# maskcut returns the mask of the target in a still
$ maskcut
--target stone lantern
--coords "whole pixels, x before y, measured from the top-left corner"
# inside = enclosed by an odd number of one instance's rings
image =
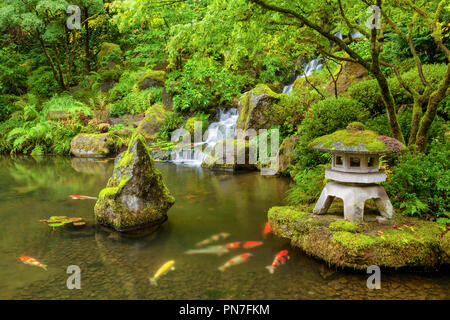
[[[383,187],[377,184],[386,180],[386,174],[379,166],[379,159],[380,155],[392,152],[399,152],[404,149],[404,145],[396,139],[380,135],[375,132],[364,129],[364,125],[360,123],[350,123],[347,128],[313,140],[309,145],[311,149],[332,153],[332,166],[326,169],[325,177],[333,181],[326,184],[313,210],[315,214],[325,214],[336,196],[344,201],[344,218],[349,221],[363,221],[364,205],[366,200],[374,199],[377,207],[383,217],[391,219],[394,214],[393,207]]]

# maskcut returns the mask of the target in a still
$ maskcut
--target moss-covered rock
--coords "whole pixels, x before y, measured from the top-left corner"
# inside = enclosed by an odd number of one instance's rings
[[[159,71],[149,70],[139,76],[137,85],[138,85],[139,90],[145,90],[152,87],[164,87],[165,82],[166,78],[166,73],[163,71]]]
[[[145,139],[149,146],[152,142],[156,140],[157,134],[164,123],[167,117],[167,112],[163,106],[156,104],[151,107],[146,111],[144,119],[140,123],[136,131],[138,133],[142,135]]]
[[[109,58],[110,58],[108,62],[108,68],[111,69],[115,67],[117,65],[121,63],[121,59],[117,57],[111,58],[112,53],[117,53],[118,56],[121,56],[123,54],[121,49],[119,45],[112,43],[107,42],[103,42],[101,45],[100,50],[97,56],[98,63],[102,66],[103,62]]]
[[[208,149],[209,153],[201,167],[211,169],[228,170],[232,171],[247,170],[257,170],[256,163],[256,153],[254,154],[253,159],[250,156],[250,152],[255,152],[256,147],[250,147],[250,143],[245,140],[234,140],[226,140],[218,142],[213,151]]]
[[[290,207],[274,207],[269,210],[268,217],[274,234],[291,240],[292,244],[302,249],[307,253],[332,265],[364,270],[371,265],[390,268],[411,267],[417,267],[430,268],[449,263],[448,255],[449,251],[447,234],[442,236],[446,228],[438,223],[399,216],[387,224],[379,224],[375,219],[357,223],[353,223],[343,220],[341,215],[313,215],[308,208]]]
[[[336,86],[337,94],[340,95],[347,91],[351,86],[359,82],[364,81],[370,79],[368,71],[363,67],[359,64],[351,62],[344,62],[341,70],[338,69],[334,75],[335,80],[337,77]],[[335,83],[331,80],[326,89],[331,95],[335,95]]]
[[[298,139],[298,135],[294,135],[285,139],[280,146],[277,156],[278,166],[278,174],[287,175],[290,167],[294,164],[295,158],[295,154],[296,146]]]
[[[174,199],[170,194],[163,181],[161,173],[156,169],[153,159],[146,146],[144,138],[140,134],[136,134],[132,137],[127,151],[120,154],[116,159],[113,174],[109,180],[105,189],[101,190],[96,204],[94,209],[97,222],[103,225],[111,227],[118,231],[127,231],[163,223],[167,218],[167,212],[174,203]]]
[[[110,133],[100,134],[86,134],[82,133],[84,134],[79,134],[72,140],[71,145],[71,152],[74,156],[79,157],[105,157],[110,155],[114,152],[115,148],[114,141]]]
[[[309,147],[313,149],[327,152],[336,151],[359,153],[377,153],[400,152],[404,150],[405,146],[399,141],[390,137],[380,135],[376,132],[364,129],[364,124],[357,122],[353,122],[348,125],[346,129],[337,131],[331,134],[319,137],[309,143]]]
[[[274,92],[266,85],[260,84],[252,90],[244,94],[239,100],[238,104],[239,118],[238,117],[236,128],[244,130],[252,129],[257,130],[264,128],[268,128],[274,124],[272,119],[267,116],[268,112],[267,112],[272,106],[280,101],[280,95]]]

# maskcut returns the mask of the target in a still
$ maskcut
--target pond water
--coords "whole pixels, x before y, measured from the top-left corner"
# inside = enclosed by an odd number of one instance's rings
[[[154,233],[139,237],[126,237],[95,226],[93,222],[93,208],[96,200],[72,200],[69,195],[74,194],[94,196],[104,187],[113,168],[111,160],[52,158],[19,158],[1,157],[0,162],[0,299],[449,299],[450,275],[444,271],[433,273],[404,272],[383,272],[380,290],[369,291],[366,286],[367,275],[361,272],[335,270],[291,247],[289,241],[269,236],[263,240],[262,230],[267,218],[267,210],[272,206],[285,204],[285,192],[290,184],[289,180],[262,176],[257,173],[232,174],[216,172],[166,163],[156,164],[177,203],[168,212],[169,220]],[[265,241],[262,246],[251,249],[234,249],[225,255],[185,255],[184,251],[195,248],[195,243],[221,232],[227,232],[231,235],[219,244],[237,241]],[[48,226],[38,221],[53,215],[63,215],[71,217],[83,217],[89,221],[88,227],[78,230],[50,230]],[[68,265],[78,265],[81,269],[81,290],[69,290],[65,284],[69,276],[66,272]],[[289,249],[291,259],[271,275],[264,267],[272,262],[275,253],[284,249]],[[151,286],[148,280],[165,261],[174,259],[176,269],[159,278],[158,286]],[[221,273],[217,268],[231,258],[246,251],[254,255],[245,263],[234,266]],[[19,256],[30,256],[48,266],[48,271],[20,263]]]

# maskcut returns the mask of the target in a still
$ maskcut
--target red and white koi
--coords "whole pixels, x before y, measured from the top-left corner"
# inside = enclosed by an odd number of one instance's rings
[[[273,274],[276,268],[280,265],[285,263],[287,259],[291,259],[290,258],[288,255],[288,250],[283,250],[279,252],[278,252],[275,257],[272,263],[272,265],[268,266],[266,266],[266,270],[267,268],[271,274]]]
[[[248,249],[253,248],[259,246],[263,244],[263,242],[259,241],[247,241],[241,244],[241,242],[234,242],[219,246],[222,248],[232,249],[243,248]]]
[[[44,265],[40,263],[40,262],[33,258],[27,256],[23,256],[19,258],[23,263],[29,265],[33,266],[40,267],[47,271],[47,265]]]
[[[229,260],[223,265],[218,268],[222,273],[224,271],[228,268],[234,265],[237,265],[247,261],[250,256],[251,258],[252,254],[250,253],[244,253],[237,256],[236,256]]]
[[[87,199],[91,199],[95,200],[98,198],[94,197],[87,196],[77,195],[70,195],[71,198],[77,200]]]

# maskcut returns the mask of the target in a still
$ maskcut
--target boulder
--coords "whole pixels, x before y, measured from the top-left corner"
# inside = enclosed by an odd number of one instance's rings
[[[351,62],[346,62],[342,65],[342,69],[339,75],[337,74],[334,76],[338,76],[338,81],[337,79],[336,86],[338,95],[340,95],[345,92],[346,92],[349,87],[359,82],[370,79],[368,71],[363,67],[359,64]],[[326,89],[333,96],[335,92],[335,86],[333,80],[328,85]]]
[[[278,174],[285,175],[290,167],[290,166],[294,164],[295,158],[296,143],[297,143],[299,137],[296,134],[285,139],[282,143],[280,147],[277,155],[278,165]]]
[[[280,95],[274,92],[266,85],[261,84],[250,91],[245,93],[239,100],[238,105],[239,117],[237,121],[236,129],[241,129],[245,131],[251,128],[257,130],[264,128],[269,128],[270,126],[275,124],[271,118],[267,115],[267,111],[272,108],[272,106],[280,101]]]
[[[167,212],[174,203],[174,199],[170,194],[163,181],[161,173],[156,168],[153,159],[146,146],[144,138],[140,134],[135,134],[130,141],[128,149],[117,157],[115,161],[113,175],[109,180],[105,189],[101,190],[96,204],[94,209],[96,221],[102,225],[110,227],[118,231],[129,231],[160,224],[167,220]]]
[[[152,142],[156,140],[157,134],[164,123],[167,117],[167,112],[162,105],[154,105],[146,111],[144,119],[140,123],[136,130],[140,134],[144,137],[148,145]]]
[[[114,69],[116,66],[121,64],[121,57],[123,53],[119,45],[112,43],[107,42],[103,42],[101,45],[100,50],[97,56],[97,60],[99,65],[105,68],[110,69]],[[111,58],[109,62],[108,60],[107,66],[103,66],[104,58],[110,56],[113,52],[117,53],[118,57]]]
[[[331,265],[361,270],[365,270],[372,265],[388,268],[412,267],[421,268],[433,268],[450,263],[448,256],[449,252],[448,241],[443,235],[446,230],[445,226],[435,222],[426,221],[415,218],[398,215],[394,219],[380,223],[376,220],[376,215],[370,214],[364,215],[364,222],[350,222],[343,219],[341,207],[332,207],[333,214],[323,215],[314,215],[308,207],[274,207],[269,210],[268,219],[274,235],[290,239],[292,245],[300,248],[308,254],[324,261]]]
[[[47,113],[47,120],[57,121],[61,121],[68,120],[73,118],[73,114],[66,110],[49,110]]]
[[[250,152],[254,150],[256,151],[256,147],[254,149],[250,147],[249,141],[243,140],[225,140],[217,143],[213,150],[206,150],[208,154],[202,166],[203,168],[232,171],[247,170],[257,170],[256,161],[256,152],[253,157],[250,157]]]
[[[163,71],[155,71],[151,70],[146,72],[139,76],[138,82],[138,86],[139,90],[145,90],[149,88],[156,87],[164,87],[165,79],[167,74]]]
[[[105,157],[111,155],[114,151],[114,142],[112,137],[109,133],[103,134],[86,134],[82,133],[77,135],[71,142],[71,153],[76,157]]]

